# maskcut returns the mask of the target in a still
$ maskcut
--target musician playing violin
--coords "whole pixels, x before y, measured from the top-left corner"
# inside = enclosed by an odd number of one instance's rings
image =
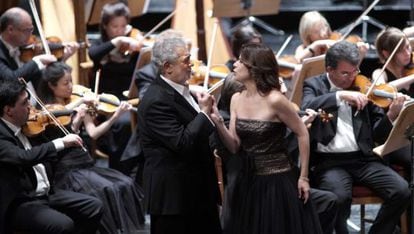
[[[128,35],[130,27],[128,23],[130,19],[130,10],[124,3],[120,2],[111,3],[105,4],[102,10],[100,26],[101,40],[93,42],[89,50],[89,55],[94,63],[94,69],[100,69],[100,79],[98,88],[99,92],[109,93],[115,95],[121,100],[125,99],[122,92],[129,89],[131,78],[133,74],[138,56],[138,52],[132,52],[140,49],[142,45],[138,38],[133,38]],[[122,170],[120,161],[120,157],[126,146],[131,135],[130,118],[129,113],[124,113],[114,124],[106,134],[105,141],[107,140],[100,149],[111,156],[109,159],[109,167]],[[124,46],[129,50],[119,50]]]
[[[394,86],[399,91],[412,97],[414,97],[414,76],[409,76],[414,72],[413,67],[414,69],[412,58],[412,49],[407,37],[400,29],[393,27],[388,27],[379,33],[376,39],[375,45],[379,59],[383,64],[388,59],[401,39],[403,40],[399,46],[382,74],[380,68],[375,70],[372,75],[373,78],[380,76],[377,84],[387,83]]]
[[[128,90],[138,55],[138,53],[133,53],[129,51],[138,51],[142,46],[142,43],[138,40],[141,38],[133,38],[128,36],[131,31],[131,27],[128,23],[130,19],[130,10],[124,3],[120,2],[105,4],[102,10],[100,26],[101,39],[99,41],[93,42],[89,50],[89,57],[93,60],[95,69],[101,69],[101,78],[99,84],[99,91],[114,94],[120,99],[124,99],[122,92]]]
[[[142,208],[139,202],[142,198],[141,190],[134,182],[131,178],[118,171],[108,168],[97,168],[93,166],[93,160],[89,153],[78,150],[72,150],[70,151],[65,151],[60,155],[61,159],[54,165],[56,173],[56,186],[62,188],[92,195],[99,198],[104,202],[105,209],[99,229],[101,233],[115,233],[119,230],[123,230],[127,233],[134,233],[141,229],[144,222],[144,216]],[[43,78],[39,85],[39,91],[40,97],[45,104],[55,104],[68,105],[72,92],[72,85],[71,68],[67,65],[61,62],[57,62],[49,65],[45,70]],[[109,129],[114,122],[120,115],[128,110],[129,104],[123,101],[116,111],[108,120],[96,127],[93,121],[94,117],[88,112],[85,103],[75,108],[76,111],[72,119],[72,123],[70,129],[76,133],[84,126],[86,132],[91,138],[96,139]],[[41,136],[46,139],[61,134],[57,128],[49,127]],[[118,222],[118,220],[127,220],[127,222]]]
[[[325,17],[316,11],[307,12],[301,17],[299,25],[299,33],[302,43],[302,44],[297,47],[295,53],[295,57],[300,63],[304,59],[324,54],[328,47],[332,45],[335,41],[330,39],[332,32],[331,28],[328,22]]]
[[[297,47],[295,53],[295,57],[298,62],[302,62],[303,59],[325,54],[326,50],[335,43],[343,37],[338,32],[332,32],[331,28],[328,22],[325,17],[316,11],[310,11],[302,15],[299,25],[299,33],[302,43],[302,44]],[[356,36],[353,36],[351,42],[356,43],[360,52],[361,59],[364,57],[368,49],[368,45]],[[356,37],[357,39],[353,39]]]
[[[311,149],[312,159],[311,163],[314,167],[315,183],[319,189],[331,191],[337,196],[338,211],[335,229],[337,234],[348,233],[346,221],[350,214],[352,198],[352,183],[361,182],[376,191],[377,195],[382,198],[384,202],[371,228],[370,233],[392,233],[399,218],[407,206],[409,199],[408,183],[391,168],[383,164],[379,157],[373,155],[374,142],[383,143],[393,127],[392,123],[397,117],[403,105],[404,97],[397,97],[391,104],[387,112],[367,100],[367,96],[359,92],[350,90],[359,71],[358,67],[360,60],[358,49],[356,45],[346,41],[339,41],[327,50],[325,61],[326,73],[309,79],[305,80],[303,90],[302,108],[323,109],[335,115],[327,124],[315,118],[311,128]]]
[[[13,7],[4,12],[0,19],[0,70],[2,71],[0,74],[0,80],[5,79],[16,79],[19,77],[23,77],[28,81],[32,81],[36,84],[40,77],[40,71],[49,63],[56,61],[55,56],[46,54],[43,54],[35,56],[29,62],[23,63],[20,58],[20,54],[19,47],[25,46],[28,42],[34,30],[34,28],[31,17],[25,10],[17,7]],[[66,58],[73,54],[76,50],[75,45],[72,44],[66,49],[64,57]]]

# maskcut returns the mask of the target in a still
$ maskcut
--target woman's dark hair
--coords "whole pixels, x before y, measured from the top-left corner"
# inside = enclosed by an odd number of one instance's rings
[[[53,103],[55,100],[53,90],[50,89],[49,84],[53,85],[51,86],[56,86],[58,82],[65,74],[66,73],[70,73],[73,69],[68,65],[63,62],[55,62],[50,64],[44,69],[42,76],[42,78],[38,84],[37,93],[40,99],[45,103]]]
[[[243,46],[241,50],[240,57],[240,62],[244,64],[248,68],[250,75],[254,80],[256,84],[257,88],[260,93],[264,95],[268,94],[271,90],[275,89],[280,90],[280,84],[278,76],[278,64],[272,49],[262,44],[256,43],[248,43]]]
[[[108,36],[105,30],[105,26],[108,25],[111,20],[116,17],[123,16],[126,18],[129,23],[130,17],[130,11],[128,7],[124,2],[120,1],[118,2],[105,4],[101,12],[101,17],[99,29],[100,29],[102,41],[106,41],[109,40]]]
[[[6,106],[15,106],[16,103],[20,95],[24,92],[26,92],[24,84],[20,83],[17,79],[9,79],[1,81],[0,82],[0,116],[3,116],[4,108]]]

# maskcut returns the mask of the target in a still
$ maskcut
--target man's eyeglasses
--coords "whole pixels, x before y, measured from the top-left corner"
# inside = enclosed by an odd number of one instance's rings
[[[34,31],[34,27],[29,27],[31,28],[17,28],[18,30],[24,33],[29,34],[30,32],[30,34]]]
[[[341,77],[346,78],[352,77],[358,75],[360,73],[360,69],[358,68],[356,69],[355,70],[351,72],[343,71],[339,73]]]

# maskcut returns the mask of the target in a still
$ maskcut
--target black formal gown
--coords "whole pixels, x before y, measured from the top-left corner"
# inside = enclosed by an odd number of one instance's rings
[[[237,119],[236,125],[236,129],[241,141],[241,150],[240,155],[243,159],[243,168],[237,180],[234,192],[238,194],[232,201],[228,210],[223,210],[223,212],[230,212],[229,217],[231,216],[229,233],[240,234],[256,234],[293,233],[297,234],[304,233],[322,233],[317,215],[310,200],[305,204],[298,197],[297,183],[299,174],[297,168],[293,167],[286,153],[286,145],[284,137],[287,129],[283,123],[277,122],[242,119]]]
[[[65,190],[69,190],[93,196],[99,198],[103,203],[104,211],[99,230],[100,234],[130,233],[134,233],[143,228],[145,220],[142,204],[143,196],[142,190],[131,178],[116,170],[108,168],[102,168],[94,166],[94,160],[90,157],[89,153],[84,151],[80,148],[70,148],[59,152],[60,160],[56,162],[54,166],[55,176],[55,186]],[[54,128],[48,128],[42,136],[53,140],[53,135],[62,135]]]

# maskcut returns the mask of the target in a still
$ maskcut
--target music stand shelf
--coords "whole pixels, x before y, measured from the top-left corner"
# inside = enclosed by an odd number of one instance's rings
[[[248,0],[215,0],[214,4],[213,15],[215,17],[246,17],[238,23],[230,30],[233,31],[239,27],[245,25],[255,25],[267,31],[272,34],[277,35],[285,35],[284,31],[273,27],[262,20],[254,17],[260,15],[274,15],[279,13],[280,0],[254,0],[256,1]]]

